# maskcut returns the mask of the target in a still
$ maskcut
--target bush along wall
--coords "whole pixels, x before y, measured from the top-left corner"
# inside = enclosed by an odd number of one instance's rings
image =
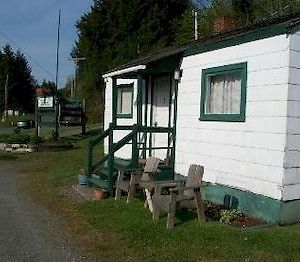
[[[22,153],[26,153],[35,152],[37,149],[37,145],[42,142],[43,142],[43,139],[39,137],[35,136],[31,136],[23,134],[1,134],[0,137],[0,151],[11,152]]]

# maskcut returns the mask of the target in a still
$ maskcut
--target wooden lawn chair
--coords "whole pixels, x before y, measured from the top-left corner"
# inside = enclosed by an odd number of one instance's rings
[[[154,186],[153,177],[153,176],[157,171],[160,160],[161,159],[159,159],[155,157],[149,157],[146,161],[145,165],[143,169],[132,170],[131,173],[129,181],[125,179],[125,176],[123,171],[119,171],[119,172],[116,184],[116,190],[115,199],[118,200],[121,194],[121,190],[127,192],[127,204],[130,200],[130,199],[136,190],[136,188],[140,186],[141,183],[149,185],[152,184],[152,188]],[[146,195],[148,194],[147,192]]]
[[[164,183],[164,181],[155,183],[155,189],[154,194],[152,198],[154,210],[153,213],[153,219],[159,219],[160,211],[164,211],[168,213],[167,222],[167,228],[173,228],[175,221],[175,213],[177,205],[184,208],[191,209],[196,207],[197,211],[198,221],[202,220],[205,221],[204,206],[203,202],[201,198],[200,189],[204,172],[204,167],[199,165],[191,165],[188,174],[185,185],[179,181],[173,181]],[[170,194],[163,195],[161,191],[165,188],[169,188]]]

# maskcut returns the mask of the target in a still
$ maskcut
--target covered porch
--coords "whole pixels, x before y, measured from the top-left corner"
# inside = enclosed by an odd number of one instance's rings
[[[175,157],[176,135],[177,97],[178,82],[180,79],[180,74],[181,50],[176,52],[141,61],[123,68],[117,69],[102,76],[106,82],[105,99],[105,131],[97,138],[90,142],[89,148],[88,165],[88,173],[90,177],[90,182],[96,185],[111,191],[113,190],[117,172],[121,170],[126,172],[139,167],[147,157],[154,156],[161,159],[159,180],[172,179],[174,175],[174,163]],[[98,145],[103,145],[103,153],[99,157],[93,153]]]

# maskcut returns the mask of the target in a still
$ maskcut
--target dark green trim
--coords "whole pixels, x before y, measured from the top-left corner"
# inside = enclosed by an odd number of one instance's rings
[[[113,147],[114,149],[113,127],[114,125],[111,123],[109,127],[109,137],[108,135],[109,141],[109,149],[108,156],[109,154],[108,165],[109,172],[108,181],[109,189],[111,192],[112,194],[113,186],[113,181],[112,179],[114,171],[114,156]]]
[[[117,114],[117,118],[121,118],[120,119],[124,118],[125,120],[125,118],[129,119],[133,118],[133,113],[129,114]]]
[[[137,86],[137,123],[138,125],[142,125],[142,103],[143,85],[143,78],[141,73],[138,73],[137,79],[138,77]]]
[[[115,126],[117,123],[117,89],[116,91],[117,85],[117,80],[114,76],[112,79],[112,122]]]
[[[285,202],[282,202],[282,205],[280,215],[280,224],[284,225],[288,224],[299,223],[300,219],[300,200],[298,199],[296,200],[289,201]]]
[[[132,165],[136,167],[138,166],[139,158],[138,140],[138,131],[139,126],[138,125],[134,125],[133,127],[132,136]]]
[[[261,195],[253,193],[249,191],[244,191],[227,186],[216,184],[209,183],[202,189],[202,196],[204,200],[208,201],[225,206],[229,204],[229,207],[237,208],[248,214],[261,219],[269,223],[285,225],[289,224],[298,223],[300,218],[300,200],[284,201],[278,200]]]
[[[174,108],[173,125],[173,135],[172,133],[173,145],[172,154],[171,158],[172,162],[172,166],[173,170],[175,170],[175,166],[176,152],[176,142],[177,124],[177,117],[178,99],[178,80],[175,80],[174,97]]]
[[[116,99],[116,118],[133,118],[133,109],[134,91],[134,87],[133,83],[131,84],[125,84],[117,85],[115,89],[116,89],[116,95],[115,93]],[[118,113],[117,113],[118,95],[118,91],[123,89],[127,89],[131,90],[132,95],[131,104],[131,112],[126,114]]]
[[[147,76],[145,80],[146,80],[144,92],[145,96],[144,105],[145,106],[144,113],[144,126],[147,126],[148,122],[148,101],[149,89],[148,91],[149,85],[149,76]],[[143,150],[142,155],[145,160],[147,156],[146,147],[147,149],[147,133],[144,133],[144,137]]]
[[[146,73],[150,74],[165,73],[173,73],[173,72],[177,67],[178,69],[180,59],[182,54],[181,53],[177,53],[179,54],[169,56],[159,60],[155,61],[152,62],[147,65]]]
[[[212,202],[216,204],[227,206],[227,207],[239,209],[247,214],[252,215],[263,220],[269,223],[278,224],[280,223],[281,204],[282,205],[281,201],[277,200],[247,191],[244,191],[227,186],[216,184],[209,184],[203,188],[202,192],[202,196],[204,200]]]
[[[168,126],[170,129],[171,125],[171,119],[172,113],[171,115],[172,105],[172,94],[173,74],[175,73],[171,73],[169,76],[169,82],[170,80],[169,87],[169,104],[168,111],[169,109],[168,116]],[[169,133],[168,134],[168,147],[167,154],[168,158],[171,154],[170,155],[170,150],[169,146],[170,146],[171,139],[170,134],[171,136],[171,132]]]
[[[133,126],[131,125],[118,125],[113,127],[115,131],[116,130],[133,130]]]
[[[200,116],[199,120],[204,121],[213,121],[236,122],[245,122],[246,102],[247,76],[247,62],[242,62],[244,63],[240,63],[211,68],[202,70],[201,93],[200,112]],[[219,75],[227,74],[228,73],[239,73],[241,76],[241,91],[240,114],[206,114],[205,109],[207,94],[207,81],[208,77]]]
[[[184,50],[183,56],[185,57],[206,52],[220,49],[232,46],[238,45],[249,42],[274,36],[288,33],[290,29],[288,23],[277,24],[268,26],[260,29],[256,29],[251,32],[241,33],[238,35],[232,35],[219,40],[213,39],[209,41],[202,43],[198,46],[196,46],[185,51]]]
[[[153,110],[154,94],[154,78],[151,74],[151,96],[150,101],[151,99],[150,104],[151,102],[150,111],[150,127],[153,127]],[[149,140],[149,147],[152,148],[152,141],[153,137],[151,132],[150,131]],[[149,156],[152,156],[152,151],[150,148],[149,152]]]

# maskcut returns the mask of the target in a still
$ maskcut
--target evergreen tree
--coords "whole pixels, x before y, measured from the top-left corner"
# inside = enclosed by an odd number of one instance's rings
[[[223,16],[230,16],[236,19],[237,26],[243,26],[250,23],[286,14],[300,10],[300,0],[191,0],[94,0],[91,11],[81,17],[76,26],[78,31],[78,38],[71,56],[78,57],[85,57],[87,60],[79,62],[78,81],[78,94],[87,100],[87,110],[91,118],[92,114],[97,122],[100,118],[99,114],[103,109],[103,102],[104,98],[102,74],[111,69],[138,57],[142,57],[171,46],[183,45],[192,41],[194,37],[194,25],[192,10],[198,10],[199,37],[213,35],[213,24],[216,17]]]
[[[0,53],[0,111],[2,112],[4,109],[4,97],[6,81],[7,81],[8,97],[8,105],[10,109],[18,110],[22,112],[34,112],[34,80],[31,74],[31,70],[25,57],[20,51],[14,52],[9,45],[6,45]]]
[[[99,101],[103,101],[103,84],[101,76],[104,72],[138,57],[144,56],[172,45],[176,45],[178,41],[185,42],[193,38],[192,34],[181,34],[180,28],[184,20],[184,14],[189,12],[192,6],[189,0],[150,0],[146,1],[138,0],[95,0],[90,12],[84,15],[77,24],[78,34],[79,38],[73,51],[71,56],[80,57],[85,57],[86,61],[79,62],[78,83],[79,94],[87,100],[88,113],[92,114],[96,111],[101,112]],[[99,115],[96,117],[99,122]]]

